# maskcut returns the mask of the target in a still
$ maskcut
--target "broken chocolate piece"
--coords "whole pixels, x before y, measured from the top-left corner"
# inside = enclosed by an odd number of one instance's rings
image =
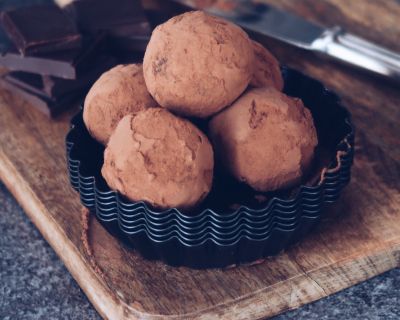
[[[79,0],[72,3],[65,8],[76,21],[82,33],[92,35],[100,31],[104,32],[108,37],[110,50],[114,53],[118,55],[123,51],[130,52],[144,52],[151,35],[151,27],[145,15],[142,7],[140,1],[124,0],[116,0],[117,3],[112,2],[100,2],[94,5],[92,0]]]
[[[146,20],[145,22],[136,23],[132,24],[127,24],[115,26],[111,29],[107,30],[108,35],[115,37],[131,37],[146,38],[150,39],[151,33],[151,29],[149,24]]]
[[[114,58],[106,56],[100,56],[96,61],[93,68],[89,70],[79,78],[74,80],[69,80],[48,76],[43,76],[31,73],[16,71],[18,72],[11,72],[3,76],[5,80],[25,90],[45,98],[56,99],[65,95],[72,93],[77,90],[81,90],[88,89],[98,78],[101,74],[116,65],[116,61]]]
[[[0,64],[10,70],[31,72],[40,74],[56,76],[62,78],[73,79],[77,77],[77,69],[81,62],[80,55],[80,50],[73,50],[38,56],[25,57],[21,55],[14,49],[9,49],[4,55],[0,56]]]
[[[36,74],[16,71],[18,72],[11,72],[2,76],[6,81],[27,91],[29,91],[37,95],[44,96],[44,85],[43,81],[42,76]]]
[[[2,55],[7,52],[7,51],[10,47],[10,41],[7,35],[1,27],[0,30],[0,55]]]
[[[7,81],[5,78],[0,78],[0,87],[1,87],[21,97],[26,101],[39,110],[51,118],[56,116],[66,109],[76,105],[76,104],[83,95],[82,91],[76,91],[72,94],[67,95],[56,99],[52,99],[43,97],[32,92],[27,91],[20,87]]]
[[[145,51],[149,41],[149,37],[113,37],[113,38],[109,40],[115,50],[115,51],[130,52],[143,52]]]
[[[26,55],[30,54],[52,52],[70,49],[79,48],[81,44],[81,37],[72,19],[64,13],[61,9],[54,5],[39,5],[15,9],[10,11],[2,12],[1,17],[1,22],[5,31],[20,53]]]
[[[85,33],[94,34],[99,31],[106,31],[126,25],[135,25],[143,23],[148,25],[141,2],[140,1],[124,0],[105,1],[87,0],[77,0],[65,7],[65,8],[76,22],[80,30]]]
[[[55,97],[61,96],[69,93],[76,90],[84,89],[88,88],[105,72],[113,67],[117,64],[115,58],[107,56],[99,56],[96,60],[92,68],[81,75],[78,79],[72,80],[63,79],[49,76],[43,76],[44,91],[48,96]]]
[[[103,34],[96,39],[96,40],[89,43],[82,49],[77,48],[75,49],[31,56],[22,56],[12,45],[0,55],[0,65],[12,71],[22,71],[58,77],[66,79],[75,79],[84,72],[91,67],[92,63],[89,63],[92,59],[101,49]]]

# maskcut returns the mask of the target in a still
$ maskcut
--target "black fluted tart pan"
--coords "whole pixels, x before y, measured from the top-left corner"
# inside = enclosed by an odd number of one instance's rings
[[[101,174],[104,147],[96,142],[88,133],[83,123],[81,111],[71,120],[71,129],[66,138],[67,160],[71,185],[79,194],[82,202],[110,232],[137,250],[147,259],[160,259],[171,265],[199,268],[218,267],[251,262],[267,256],[276,254],[308,233],[320,220],[327,205],[337,200],[350,179],[354,153],[354,130],[349,112],[341,105],[338,97],[323,86],[320,82],[292,69],[284,68],[283,72],[285,83],[284,92],[288,95],[301,98],[313,116],[319,139],[314,166],[298,187],[273,193],[256,193],[249,188],[216,170],[213,187],[208,197],[201,206],[190,212],[182,212],[175,208],[167,210],[159,210],[144,202],[132,202],[108,187]]]

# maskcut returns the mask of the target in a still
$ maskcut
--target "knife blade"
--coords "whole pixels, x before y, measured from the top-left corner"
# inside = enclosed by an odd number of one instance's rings
[[[346,32],[340,27],[327,28],[317,25],[291,13],[280,10],[256,0],[228,0],[222,1],[225,5],[221,5],[221,0],[217,1],[207,1],[213,3],[201,8],[206,12],[226,19],[250,31],[271,37],[301,48],[328,55],[341,61],[400,81],[400,55],[394,52],[361,38]],[[198,0],[172,0],[192,9],[197,9]]]

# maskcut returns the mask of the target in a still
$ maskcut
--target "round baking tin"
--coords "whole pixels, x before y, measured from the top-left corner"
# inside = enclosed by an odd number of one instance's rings
[[[100,170],[102,162],[103,147],[90,137],[83,123],[81,111],[71,120],[71,129],[66,138],[67,159],[71,185],[79,192],[82,204],[92,211],[100,222],[111,232],[125,242],[131,245],[145,257],[151,259],[160,259],[171,265],[183,265],[196,268],[221,267],[234,264],[247,263],[269,255],[274,255],[309,232],[319,221],[326,205],[337,200],[350,179],[354,153],[354,130],[349,112],[341,105],[337,96],[325,88],[321,83],[294,70],[285,68],[283,72],[285,80],[285,93],[302,99],[304,103],[312,112],[317,129],[320,143],[328,146],[331,154],[330,160],[321,172],[321,177],[308,185],[302,185],[289,196],[281,197],[278,193],[271,195],[267,202],[256,206],[240,205],[234,210],[220,210],[209,208],[191,213],[184,213],[177,209],[158,210],[143,202],[131,202],[116,192],[110,190],[101,176]]]

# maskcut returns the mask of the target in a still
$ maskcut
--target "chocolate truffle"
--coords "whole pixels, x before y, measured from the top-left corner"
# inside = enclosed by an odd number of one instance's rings
[[[134,201],[144,200],[159,208],[168,208],[175,207],[186,209],[196,206],[210,191],[212,183],[214,161],[212,147],[207,137],[197,128],[187,120],[180,118],[161,108],[152,108],[139,112],[136,116],[128,115],[121,120],[111,137],[104,154],[104,164],[102,170],[102,175],[110,187]]]
[[[85,99],[83,115],[84,122],[89,132],[95,139],[104,144],[107,144],[109,138],[119,121],[127,114],[135,114],[139,111],[148,108],[157,106],[157,104],[152,98],[148,92],[144,81],[142,64],[130,64],[128,65],[119,65],[104,73],[93,85]]]
[[[200,11],[194,11],[177,16],[156,28],[153,32],[144,57],[144,77],[149,91],[157,102],[162,106],[183,115],[205,118],[217,112],[234,101],[247,87],[253,74],[254,52],[249,37],[241,28],[225,20],[212,16]]]
[[[284,84],[278,60],[263,46],[259,43],[255,41],[252,41],[255,55],[254,69],[254,73],[250,84],[254,87],[266,87],[271,86],[275,88],[280,91],[282,91]]]
[[[289,97],[272,87],[250,89],[231,106],[214,117],[210,122],[210,134],[219,159],[228,170],[238,179],[246,183],[256,190],[261,191],[270,191],[288,187],[300,182],[302,176],[310,166],[317,143],[317,136],[310,111],[305,107],[300,99]]]

